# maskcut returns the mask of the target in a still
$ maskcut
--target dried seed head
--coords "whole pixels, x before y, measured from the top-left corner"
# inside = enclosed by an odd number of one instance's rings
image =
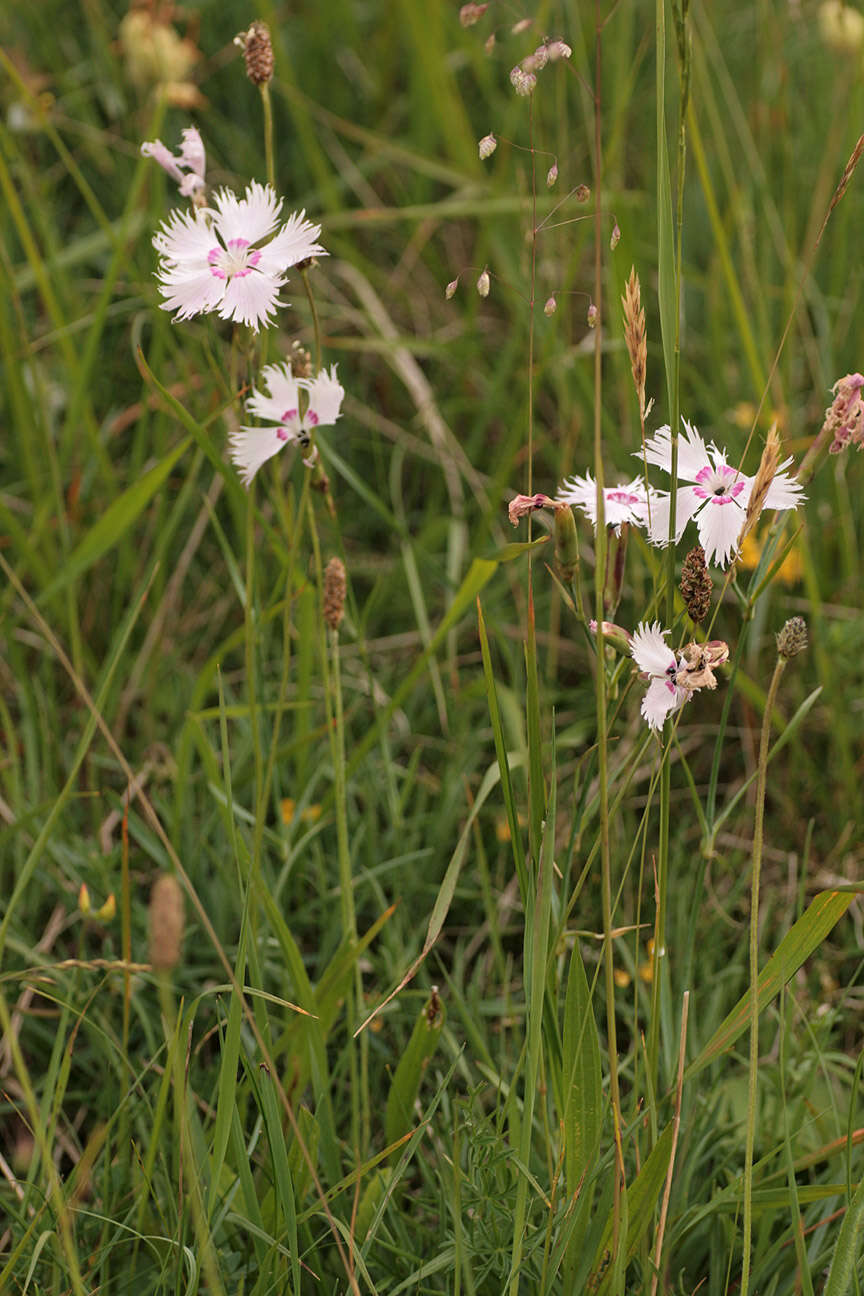
[[[510,79],[512,85],[517,94],[522,97],[527,97],[531,95],[536,87],[536,77],[531,71],[527,71],[520,65],[518,65],[511,70]]]
[[[484,160],[493,154],[497,147],[497,141],[495,135],[490,133],[479,140],[478,145],[479,159]]]
[[[557,162],[552,165],[547,173],[546,181],[548,189],[549,188],[553,187],[557,181],[559,173]]]
[[[686,556],[683,563],[680,587],[682,597],[688,612],[694,623],[699,624],[704,620],[710,610],[712,590],[712,583],[705,559],[704,549],[700,546],[695,546]]]
[[[641,293],[639,280],[634,267],[632,267],[622,300],[624,316],[624,334],[631,365],[631,370],[640,410],[640,421],[644,424],[646,412],[645,399],[645,391],[647,360],[647,349],[645,313],[641,305]]]
[[[587,202],[591,194],[590,188],[584,184],[580,184],[575,190],[573,195],[576,201],[581,204]]]
[[[476,288],[479,295],[483,298],[488,297],[490,289],[490,276],[488,270],[484,268],[476,283]]]
[[[551,295],[547,300],[544,306],[544,313],[547,317],[553,315],[557,309],[557,302],[555,296]]]
[[[324,575],[323,612],[324,619],[330,629],[336,631],[343,617],[346,592],[346,573],[344,565],[339,557],[332,557],[327,564]]]
[[[169,971],[177,965],[180,959],[184,925],[184,899],[181,887],[173,874],[163,873],[157,879],[151,892],[149,915],[150,935],[150,961],[155,971]]]
[[[788,660],[806,649],[808,642],[808,633],[806,623],[802,617],[795,616],[787,620],[776,637],[778,654],[783,658]]]
[[[856,372],[845,376],[834,384],[832,389],[835,395],[832,404],[826,409],[823,427],[823,435],[831,437],[830,453],[835,454],[840,453],[847,445],[854,444],[860,451],[864,446],[864,401],[861,394],[864,383],[864,376]]]
[[[591,302],[587,312],[587,323],[589,328],[595,328],[597,324],[599,316],[599,312],[595,303]]]
[[[257,86],[267,85],[272,79],[274,67],[274,57],[269,29],[265,23],[255,20],[246,32],[240,33],[234,38],[234,44],[243,50],[247,74],[251,82]]]
[[[459,18],[461,25],[465,28],[472,26],[478,22],[484,15],[488,7],[488,3],[466,3],[461,8],[459,14]]]
[[[754,528],[763,509],[768,492],[779,467],[781,444],[775,421],[770,428],[757,472],[755,476],[749,497],[743,526],[738,541],[738,547]]]

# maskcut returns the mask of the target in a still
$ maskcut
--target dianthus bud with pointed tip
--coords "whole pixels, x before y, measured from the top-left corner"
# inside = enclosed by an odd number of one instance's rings
[[[237,34],[233,42],[243,50],[247,74],[251,82],[257,86],[267,85],[272,79],[274,67],[274,57],[269,29],[265,23],[255,20],[246,32]]]
[[[590,187],[584,184],[580,184],[575,188],[573,196],[578,203],[586,203],[590,197],[591,193]]]
[[[486,298],[489,294],[491,281],[488,270],[484,269],[477,281],[476,286],[477,292],[482,298]]]
[[[597,306],[592,302],[589,307],[587,313],[587,323],[589,328],[595,328],[597,324],[599,316],[599,312]]]
[[[493,133],[489,133],[478,141],[478,147],[479,159],[484,160],[493,154],[497,147],[497,139]]]
[[[150,961],[155,971],[171,971],[180,960],[184,926],[184,896],[177,879],[171,874],[165,873],[158,877],[152,888],[149,911],[150,943]]]
[[[554,529],[555,557],[560,574],[565,581],[572,581],[579,564],[579,546],[576,524],[571,507],[566,504],[559,504],[555,510]]]
[[[346,573],[344,565],[339,557],[332,557],[327,564],[324,575],[323,612],[324,619],[331,630],[337,630],[344,614],[344,606],[346,594]]]
[[[802,617],[795,616],[787,620],[776,637],[778,655],[788,660],[806,649],[808,642],[808,633],[806,623]]]
[[[557,301],[554,295],[551,295],[547,300],[544,306],[544,313],[547,317],[553,315],[557,309]]]
[[[458,286],[458,278],[451,281],[446,285],[445,292],[445,298],[449,300],[454,296]]]
[[[616,220],[614,224],[610,240],[610,248],[613,252],[620,241],[621,235],[620,229]]]
[[[484,15],[488,7],[488,3],[466,3],[460,8],[459,18],[461,25],[465,28],[472,26],[478,22]]]
[[[549,169],[547,173],[546,182],[548,188],[553,187],[557,181],[559,173],[557,162],[556,161]]]

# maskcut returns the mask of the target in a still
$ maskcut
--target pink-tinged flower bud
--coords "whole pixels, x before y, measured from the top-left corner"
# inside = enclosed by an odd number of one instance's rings
[[[587,317],[587,323],[589,328],[595,328],[599,317],[598,307],[592,302],[588,308]]]
[[[557,301],[554,295],[551,295],[547,300],[544,306],[544,313],[547,317],[553,315],[557,309]]]
[[[78,907],[81,913],[86,916],[91,910],[91,902],[89,892],[86,884],[82,883],[79,890],[78,897]]]
[[[484,269],[477,281],[476,288],[479,295],[483,298],[488,297],[490,289],[490,276],[488,270]]]
[[[478,22],[484,15],[488,7],[488,3],[466,3],[460,8],[459,18],[461,25],[465,28],[472,26]]]
[[[449,300],[454,296],[458,286],[458,278],[448,282],[445,291],[445,298]]]
[[[529,18],[525,18],[516,22],[511,29],[511,34],[518,35],[527,30],[533,25],[533,19]]]
[[[497,147],[497,140],[493,133],[489,133],[478,142],[479,159],[484,160],[492,155],[495,151]]]
[[[552,165],[547,173],[546,182],[548,188],[553,187],[557,181],[559,173],[557,162]]]
[[[587,202],[591,194],[590,188],[584,184],[580,184],[575,190],[573,195],[576,201],[581,204]]]
[[[616,623],[604,620],[602,624],[604,642],[613,646],[624,655],[631,653],[632,637],[628,631]],[[597,621],[593,619],[589,621],[589,629],[593,635],[597,633]]]
[[[526,72],[522,66],[518,65],[511,70],[510,79],[512,85],[517,94],[522,97],[527,97],[532,94],[536,86],[536,77],[530,72]]]
[[[613,252],[620,242],[621,234],[617,221],[615,221],[610,240],[610,248]]]

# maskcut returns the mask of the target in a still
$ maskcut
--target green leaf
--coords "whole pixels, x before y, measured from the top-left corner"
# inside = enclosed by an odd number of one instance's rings
[[[164,484],[168,476],[191,443],[192,437],[186,437],[178,446],[114,500],[72,552],[58,575],[39,596],[38,603],[43,604],[79,577],[91,566],[114,547]]]
[[[414,1127],[413,1108],[418,1095],[423,1074],[429,1059],[434,1054],[445,1020],[445,1010],[437,991],[433,988],[418,1017],[408,1044],[399,1061],[391,1084],[386,1106],[385,1125],[385,1137],[387,1144],[395,1143]]]
[[[838,1236],[823,1296],[844,1296],[849,1289],[854,1267],[864,1247],[864,1187],[864,1179],[862,1179],[845,1213]]]
[[[862,884],[843,891],[834,890],[818,893],[805,912],[785,936],[759,975],[758,986],[758,1006],[761,1013],[823,940],[846,911],[857,893],[864,890]],[[751,993],[749,989],[719,1027],[697,1057],[685,1071],[685,1080],[691,1079],[706,1066],[727,1051],[749,1026]]]
[[[563,1075],[566,1190],[569,1198],[577,1192],[596,1157],[600,1142],[603,1118],[602,1081],[599,1042],[590,993],[578,942],[572,950],[565,999],[563,1037]]]
[[[674,1128],[671,1121],[660,1136],[635,1180],[626,1191],[628,1220],[623,1261],[624,1266],[632,1260],[653,1218],[654,1209],[666,1177],[673,1146]],[[613,1221],[610,1215],[599,1246],[594,1268],[597,1286],[588,1288],[601,1296],[609,1291],[616,1266],[610,1254]]]

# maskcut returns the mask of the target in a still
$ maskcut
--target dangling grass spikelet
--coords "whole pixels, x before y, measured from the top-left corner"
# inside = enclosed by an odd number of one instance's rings
[[[334,557],[329,560],[324,573],[323,613],[326,624],[333,630],[337,630],[343,616],[346,593],[346,574],[344,565],[338,557]]]
[[[738,548],[753,529],[763,508],[768,491],[775,476],[779,465],[781,444],[775,421],[769,430],[759,466],[748,501],[744,523],[738,541]]]
[[[257,86],[267,85],[272,79],[274,67],[274,57],[269,29],[265,23],[255,20],[245,33],[240,33],[235,39],[235,43],[243,50],[247,74],[251,82]]]
[[[155,971],[171,971],[178,963],[180,958],[184,926],[184,896],[177,879],[171,874],[164,873],[158,877],[152,889],[149,912],[150,926],[150,961]]]
[[[641,305],[641,294],[639,278],[632,266],[622,300],[624,315],[624,336],[631,364],[631,370],[639,404],[640,421],[644,422],[646,410],[645,397],[645,390],[647,363],[647,351],[645,313]]]

